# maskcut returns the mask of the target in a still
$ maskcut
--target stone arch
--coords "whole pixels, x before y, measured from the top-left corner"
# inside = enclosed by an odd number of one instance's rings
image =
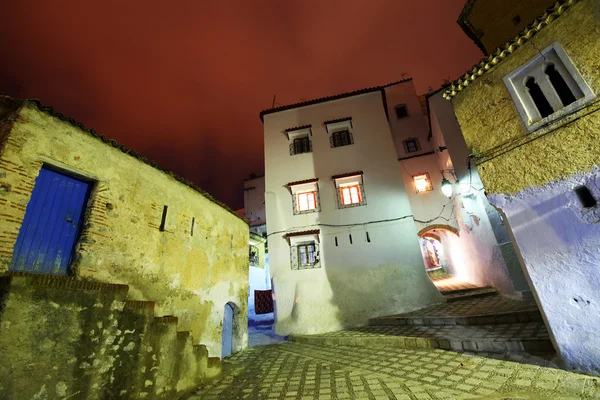
[[[435,239],[440,240],[439,236],[432,233],[429,231],[436,230],[440,230],[445,232],[449,232],[459,237],[459,233],[458,229],[446,224],[433,224],[435,225],[430,225],[422,229],[418,233],[419,238],[427,237],[426,235]],[[430,236],[434,235],[435,237]]]

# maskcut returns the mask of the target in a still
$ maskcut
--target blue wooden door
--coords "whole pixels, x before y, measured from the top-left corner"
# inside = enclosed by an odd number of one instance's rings
[[[222,336],[222,359],[232,354],[233,344],[233,322],[234,310],[230,304],[225,304],[224,311],[223,325]]]
[[[13,256],[9,270],[43,274],[66,275],[75,244],[79,234],[90,187],[89,183],[61,174],[46,168],[42,168],[37,178],[13,252]]]

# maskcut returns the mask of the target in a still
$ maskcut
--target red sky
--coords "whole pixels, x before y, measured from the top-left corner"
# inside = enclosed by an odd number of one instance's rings
[[[243,207],[243,179],[252,172],[264,173],[262,130],[258,112],[271,106],[273,95],[277,96],[276,104],[281,105],[388,83],[400,79],[403,72],[413,77],[418,93],[424,93],[429,86],[439,88],[444,78],[457,78],[483,56],[455,22],[466,0],[254,0],[100,1],[62,0],[60,8],[45,2],[12,1],[4,4],[0,38],[3,60],[0,64],[0,93],[21,98],[35,98],[189,179],[235,209]]]

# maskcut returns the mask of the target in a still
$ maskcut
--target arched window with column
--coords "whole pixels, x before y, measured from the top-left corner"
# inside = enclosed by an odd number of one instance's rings
[[[550,115],[554,112],[551,106],[534,77],[528,77],[525,82],[525,86],[526,86],[533,101],[542,118],[544,118]]]
[[[545,69],[545,74],[547,75],[550,82],[554,88],[560,99],[564,107],[565,107],[576,101],[575,96],[569,87],[567,83],[560,73],[556,68],[554,64],[549,64]]]

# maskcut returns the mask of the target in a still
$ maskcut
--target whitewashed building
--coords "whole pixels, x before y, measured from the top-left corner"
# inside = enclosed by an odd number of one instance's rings
[[[263,111],[260,116],[264,123],[266,211],[270,268],[275,298],[276,332],[281,335],[292,333],[317,333],[366,323],[370,317],[414,310],[443,299],[426,274],[409,198],[397,160],[398,137],[391,134],[390,123],[401,111],[394,108],[398,101],[404,102],[402,85],[411,84],[408,80],[384,86],[371,88]],[[394,103],[389,103],[388,90]]]

